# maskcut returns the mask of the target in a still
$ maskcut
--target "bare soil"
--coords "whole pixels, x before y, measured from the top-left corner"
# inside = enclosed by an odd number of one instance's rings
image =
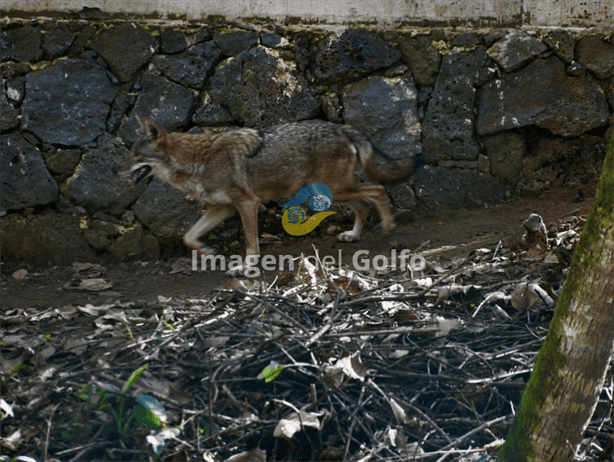
[[[332,255],[336,261],[341,249],[344,264],[350,264],[355,251],[370,250],[370,256],[381,254],[390,255],[391,248],[423,251],[444,246],[454,246],[449,251],[450,256],[466,255],[472,249],[491,246],[522,234],[522,223],[533,213],[540,214],[547,226],[562,217],[571,215],[586,216],[590,210],[596,185],[585,185],[586,199],[582,202],[572,202],[577,190],[552,190],[537,198],[524,198],[481,209],[467,210],[429,210],[419,207],[417,211],[403,212],[397,219],[399,225],[392,234],[383,237],[377,227],[379,221],[376,216],[366,228],[360,241],[355,243],[341,243],[336,240],[337,231],[329,236],[324,229],[302,237],[292,237],[282,232],[277,234],[274,243],[261,242],[261,253],[273,255],[313,255],[315,245],[320,256]],[[69,305],[100,304],[115,301],[142,300],[149,303],[160,295],[167,297],[202,297],[230,283],[223,271],[191,271],[190,254],[186,249],[183,259],[184,271],[176,271],[181,262],[176,258],[153,262],[132,261],[128,262],[88,262],[103,263],[105,273],[99,276],[113,285],[111,289],[98,292],[73,290],[76,283],[73,267],[34,268],[27,265],[2,265],[3,276],[0,288],[3,310],[28,307],[51,308]],[[28,276],[20,280],[13,279],[12,274],[19,268],[28,269]],[[264,281],[273,281],[278,272],[263,272]],[[351,219],[338,224],[341,229],[351,229]],[[234,253],[241,253],[242,247]]]

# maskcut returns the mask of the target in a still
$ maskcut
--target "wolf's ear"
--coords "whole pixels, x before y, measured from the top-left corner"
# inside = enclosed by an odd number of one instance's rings
[[[143,119],[138,116],[137,115],[137,119],[140,125],[141,131],[145,137],[152,141],[154,141],[164,137],[165,133],[164,129],[152,120],[150,119]]]

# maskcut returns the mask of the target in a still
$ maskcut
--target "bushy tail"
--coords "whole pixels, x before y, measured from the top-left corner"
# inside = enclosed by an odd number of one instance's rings
[[[400,159],[393,159],[375,145],[368,135],[353,127],[346,126],[345,134],[356,148],[358,152],[361,165],[364,172],[369,178],[381,184],[388,185],[404,181],[412,175],[416,170],[424,165],[425,161],[423,156],[416,156]]]

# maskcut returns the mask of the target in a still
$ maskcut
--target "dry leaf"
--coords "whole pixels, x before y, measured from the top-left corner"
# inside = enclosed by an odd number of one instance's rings
[[[90,279],[83,279],[77,289],[92,291],[102,291],[110,288],[114,285],[101,278],[94,278]]]
[[[28,275],[28,271],[25,269],[19,269],[12,274],[12,277],[17,280],[21,280],[27,277]]]
[[[294,412],[279,421],[274,431],[273,436],[277,438],[284,436],[286,438],[291,439],[294,435],[302,430],[301,423],[303,427],[310,427],[319,430],[321,429],[318,417],[322,414],[305,412],[301,411],[300,414],[300,419],[298,413]]]

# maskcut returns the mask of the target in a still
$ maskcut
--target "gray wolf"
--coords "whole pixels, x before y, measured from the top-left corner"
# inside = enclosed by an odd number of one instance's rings
[[[289,197],[310,183],[323,183],[331,189],[334,202],[347,204],[355,213],[355,222],[352,230],[343,232],[338,236],[339,241],[351,242],[359,239],[369,211],[369,202],[375,205],[381,217],[383,230],[389,234],[395,227],[385,187],[381,185],[358,186],[355,175],[358,163],[368,178],[380,183],[389,184],[405,180],[423,163],[422,156],[393,160],[375,146],[369,136],[355,127],[315,120],[292,123],[260,129],[241,128],[220,133],[204,134],[169,133],[153,121],[139,119],[142,134],[132,147],[130,155],[116,167],[118,172],[131,176],[133,184],[151,176],[155,176],[177,188],[206,206],[206,212],[186,234],[183,239],[187,247],[197,250],[201,255],[213,255],[215,250],[204,245],[199,238],[238,211],[242,220],[247,242],[246,256],[259,255],[258,227],[257,213],[261,203]],[[228,274],[233,275],[240,273],[240,269]]]

